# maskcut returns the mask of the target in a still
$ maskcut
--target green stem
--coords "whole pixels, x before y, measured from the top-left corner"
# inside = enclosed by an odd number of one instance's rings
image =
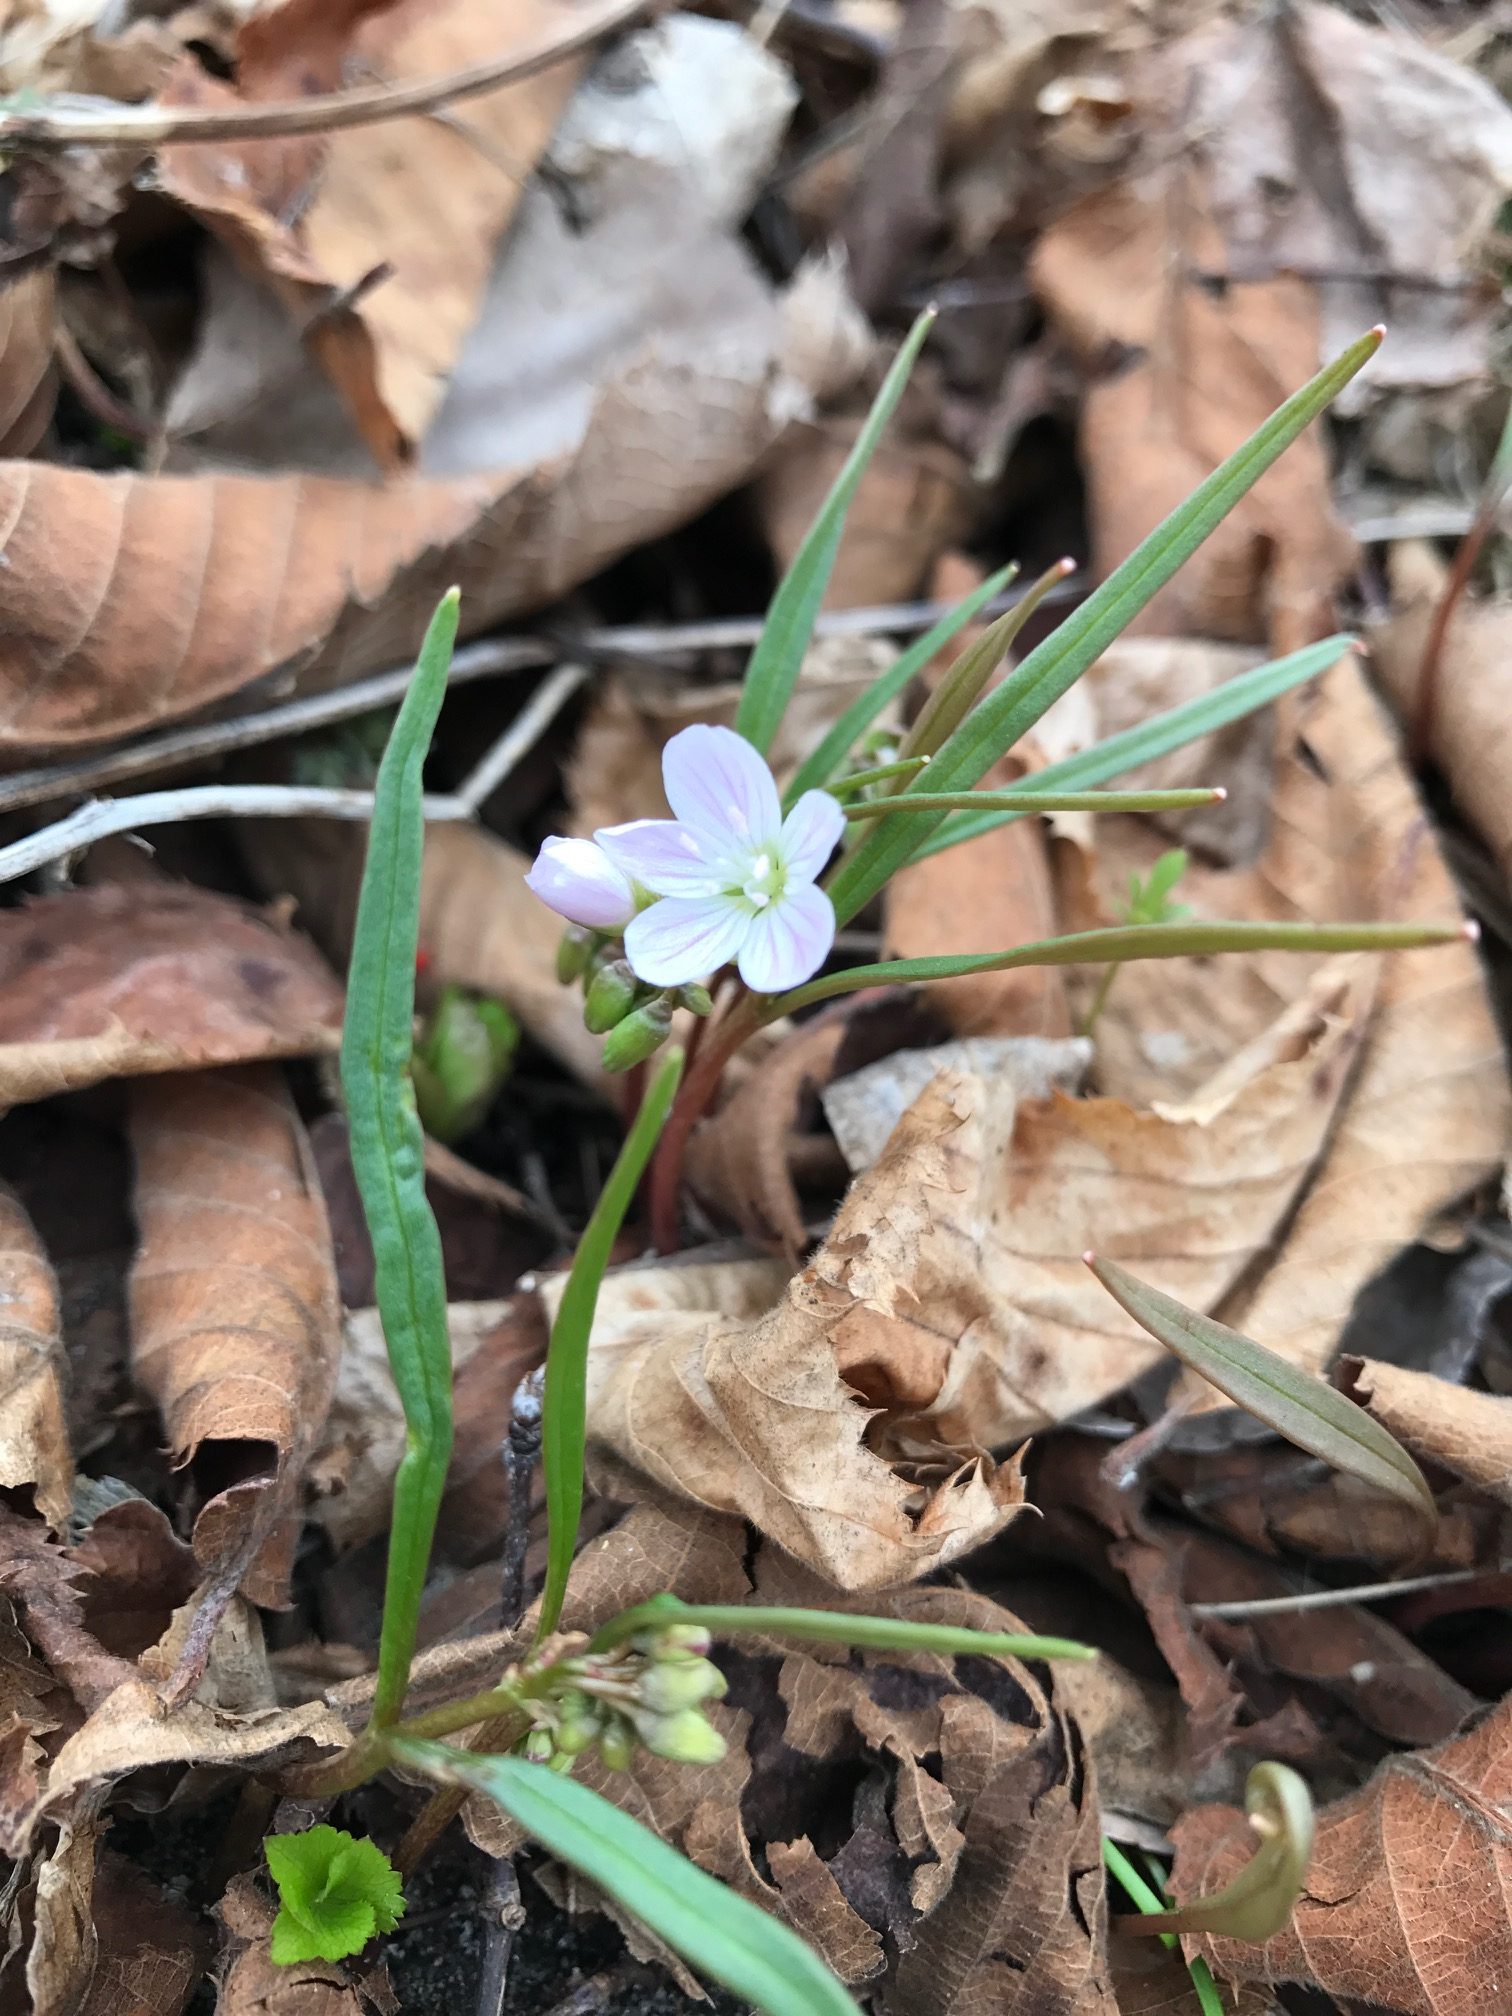
[[[1082,1024],[1081,1035],[1091,1037],[1107,1003],[1113,985],[1120,970],[1121,962],[1111,964],[1105,969],[1095,995]]]
[[[965,1650],[1024,1659],[1094,1659],[1097,1650],[1077,1641],[1020,1634],[987,1633],[966,1628],[844,1612],[738,1605],[691,1605],[654,1598],[611,1619],[591,1638],[589,1652],[606,1652],[639,1632],[675,1625],[701,1626],[717,1637],[757,1634],[887,1650],[902,1646],[951,1654]]]
[[[1118,1846],[1108,1836],[1102,1838],[1102,1852],[1104,1864],[1143,1915],[1162,1915],[1169,1907]],[[1199,1955],[1186,1962],[1202,2016],[1225,2016],[1222,1998],[1205,1960]],[[1168,1948],[1177,1948],[1178,1940],[1174,1934],[1160,1934],[1161,1943]]]
[[[861,771],[839,779],[825,787],[838,798],[896,777],[913,775],[924,768],[929,760],[928,756],[916,756]]]
[[[899,814],[929,814],[952,810],[1005,811],[1028,815],[1070,812],[1117,813],[1160,813],[1189,810],[1219,802],[1227,795],[1221,787],[1138,792],[1132,791],[1036,792],[1032,791],[917,793],[866,801],[844,807],[847,820],[863,820]]]

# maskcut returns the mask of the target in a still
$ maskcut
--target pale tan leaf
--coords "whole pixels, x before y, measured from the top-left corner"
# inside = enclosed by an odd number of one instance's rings
[[[1345,1357],[1335,1371],[1336,1384],[1417,1455],[1439,1465],[1505,1503],[1512,1504],[1512,1398],[1458,1386],[1427,1372],[1368,1359]]]
[[[57,1284],[45,1253],[20,1201],[10,1192],[0,1188],[0,1387],[0,1487],[33,1486],[37,1505],[54,1529],[61,1528],[71,1509],[73,1469],[64,1398],[67,1363],[61,1336]]]
[[[57,1839],[34,1869],[36,1920],[26,1964],[26,1980],[34,2016],[73,2016],[91,1982],[97,1951],[92,1904],[96,1856],[103,1823],[86,1811],[60,1818]]]
[[[1218,1974],[1234,1981],[1298,1982],[1412,2016],[1457,2016],[1501,2007],[1512,1971],[1512,1922],[1506,1901],[1512,1890],[1512,1699],[1491,1710],[1475,1728],[1432,1749],[1388,1757],[1361,1790],[1321,1810],[1306,1884],[1288,1928],[1263,1944],[1205,1938],[1196,1942]],[[1254,1837],[1242,1815],[1230,1807],[1198,1807],[1173,1829],[1177,1850],[1173,1888],[1182,1903],[1217,1890],[1251,1854]]]
[[[282,1604],[299,1527],[298,1500],[307,1460],[322,1429],[336,1381],[341,1342],[334,1262],[325,1207],[300,1121],[277,1072],[264,1069],[143,1080],[133,1088],[130,1131],[136,1167],[135,1206],[141,1241],[130,1280],[134,1375],[158,1404],[177,1461],[194,1461],[209,1495],[195,1520],[195,1553],[208,1568],[223,1571],[258,1554],[239,1579],[256,1602]],[[217,1473],[217,1447],[235,1466]]]
[[[27,1103],[112,1078],[248,1060],[330,1052],[339,1042],[342,994],[312,946],[267,915],[207,891],[183,886],[105,886],[61,892],[0,914],[0,1105]]]

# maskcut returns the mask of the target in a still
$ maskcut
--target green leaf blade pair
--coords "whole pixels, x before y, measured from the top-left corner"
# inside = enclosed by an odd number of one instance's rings
[[[490,1797],[548,1851],[589,1878],[699,1971],[769,2016],[861,2016],[856,2002],[807,1945],[777,1919],[713,1878],[613,1804],[573,1780],[515,1758],[477,1755],[434,1743],[402,1741],[395,1746],[401,1760],[435,1777]]]
[[[1370,1414],[1331,1385],[1211,1317],[1198,1314],[1109,1261],[1089,1253],[1086,1264],[1114,1299],[1153,1337],[1232,1400],[1301,1449],[1405,1502],[1431,1531],[1439,1516],[1432,1492],[1415,1460]]]
[[[459,617],[459,593],[452,589],[435,612],[379,769],[350,960],[341,1056],[341,1082],[347,1110],[351,1159],[374,1252],[375,1290],[391,1368],[406,1422],[406,1449],[396,1475],[373,1725],[382,1729],[397,1720],[406,1691],[429,1555],[452,1446],[451,1356],[441,1242],[424,1188],[424,1142],[410,1074],[423,842],[423,765],[444,697]]]
[[[846,514],[876,446],[903,393],[914,364],[935,319],[933,309],[919,316],[896,356],[857,439],[770,604],[762,632],[748,666],[734,726],[763,755],[769,750],[793,693],[840,546]]]
[[[1375,353],[1384,332],[1376,329],[1355,342],[1287,401],[1126,559],[1123,564],[1000,685],[981,702],[943,746],[927,773],[932,791],[966,789],[976,784],[993,762],[1005,755],[1132,621],[1267,470]],[[919,849],[927,835],[897,823],[879,826],[842,866],[829,890],[840,924],[848,922]]]
[[[542,1453],[548,1518],[548,1563],[539,1616],[538,1637],[546,1637],[559,1622],[575,1551],[583,1503],[586,1444],[586,1389],[590,1335],[599,1292],[612,1248],[671,1107],[681,1076],[684,1052],[673,1047],[658,1068],[578,1246],[549,1340],[544,1384]]]

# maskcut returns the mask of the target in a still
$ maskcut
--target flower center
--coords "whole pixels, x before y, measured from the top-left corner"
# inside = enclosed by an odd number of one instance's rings
[[[751,860],[740,893],[757,910],[763,910],[781,897],[785,883],[785,871],[779,859],[770,850],[763,850]]]

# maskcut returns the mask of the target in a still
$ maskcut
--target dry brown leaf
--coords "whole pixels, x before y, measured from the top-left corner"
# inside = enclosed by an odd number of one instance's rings
[[[61,1334],[57,1283],[43,1247],[18,1198],[0,1187],[0,1391],[0,1486],[11,1489],[31,1485],[39,1508],[55,1530],[61,1528],[71,1509],[73,1468],[64,1397],[67,1365]]]
[[[141,1241],[131,1276],[132,1359],[135,1376],[157,1403],[177,1462],[195,1462],[204,1498],[193,1535],[197,1557],[212,1572],[231,1571],[255,1602],[283,1605],[299,1524],[298,1499],[308,1458],[320,1436],[335,1386],[341,1346],[338,1296],[325,1208],[301,1124],[278,1073],[264,1069],[143,1080],[132,1088],[130,1131],[136,1166],[135,1205]]]
[[[1512,1703],[1509,1698],[1470,1731],[1433,1749],[1389,1757],[1360,1791],[1322,1809],[1303,1894],[1286,1929],[1263,1944],[1205,1938],[1196,1942],[1219,1974],[1235,1981],[1299,1982],[1412,2016],[1453,2016],[1501,2007],[1512,1971],[1512,1922],[1506,1903],[1512,1883]],[[1232,1808],[1204,1807],[1189,1813],[1172,1832],[1177,1848],[1173,1888],[1182,1903],[1220,1888],[1251,1855],[1255,1838],[1243,1816]]]
[[[1179,1951],[1168,1950],[1156,1939],[1118,1937],[1116,1932],[1109,1942],[1109,1962],[1119,2016],[1200,2016],[1201,2008],[1192,1978]],[[1224,1996],[1223,2006],[1230,2016],[1281,2016],[1280,2007],[1264,1987],[1248,1984]]]
[[[78,1585],[79,1570],[49,1538],[42,1522],[24,1518],[0,1503],[0,1591],[13,1600],[27,1637],[42,1655],[52,1673],[87,1710],[96,1708],[126,1679],[136,1677],[131,1663],[107,1652],[84,1625],[82,1595]],[[24,1687],[28,1682],[24,1673],[18,1677]]]
[[[175,1534],[165,1514],[153,1503],[134,1497],[107,1506],[92,1521],[79,1543],[70,1550],[70,1564],[87,1578],[81,1585],[84,1624],[106,1650],[122,1658],[135,1659],[164,1635],[174,1611],[187,1602],[199,1579],[192,1549]]]
[[[1512,812],[1504,786],[1512,758],[1512,693],[1509,689],[1508,646],[1512,639],[1512,614],[1503,600],[1459,601],[1438,659],[1429,754],[1446,776],[1460,809],[1487,842],[1506,886],[1512,886]],[[1389,565],[1392,612],[1369,632],[1372,661],[1404,722],[1415,723],[1425,702],[1420,683],[1423,657],[1433,619],[1448,578],[1448,570],[1430,546],[1407,541],[1392,547]]]
[[[1336,1383],[1420,1457],[1439,1465],[1506,1504],[1512,1504],[1512,1399],[1452,1384],[1432,1374],[1369,1359],[1345,1357],[1336,1369]]]
[[[59,1817],[57,1839],[35,1865],[35,1924],[26,1964],[26,1982],[35,2016],[74,2016],[93,1975],[97,1950],[92,1905],[97,1847],[104,1826],[87,1808],[73,1815]]]
[[[268,1942],[275,1912],[253,1876],[234,1876],[216,1912],[226,1929],[229,1963],[215,2004],[217,2016],[363,2016],[365,2003],[346,1966],[317,1961],[278,1966],[270,1958]]]
[[[105,1848],[98,1857],[92,1898],[96,1947],[94,1974],[76,2016],[178,2016],[188,2003],[204,1971],[210,1943],[204,1929],[185,1905],[162,1891],[122,1857]]]
[[[332,1052],[339,1044],[342,993],[313,947],[266,914],[204,890],[166,885],[77,889],[48,896],[0,914],[0,1106],[27,1103],[112,1078],[261,1059]]]
[[[56,377],[53,365],[55,298],[55,277],[50,267],[38,267],[22,273],[0,292],[0,416],[0,455],[26,457],[36,448],[50,421],[56,394]]]
[[[0,1848],[13,1857],[22,1851],[27,1816],[38,1800],[45,1757],[40,1739],[58,1728],[67,1708],[62,1689],[35,1652],[16,1620],[16,1608],[9,1598],[0,1598]]]

